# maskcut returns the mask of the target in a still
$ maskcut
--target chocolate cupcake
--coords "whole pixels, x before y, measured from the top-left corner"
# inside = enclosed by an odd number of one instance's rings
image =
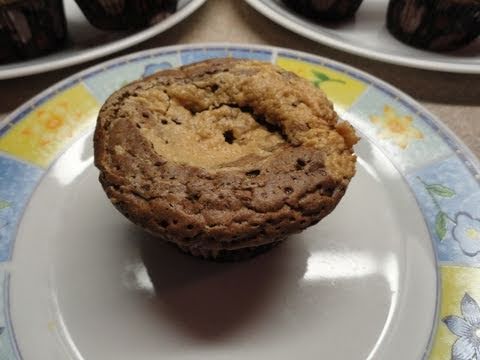
[[[396,38],[405,43],[417,47],[432,50],[452,50],[463,46],[474,40],[480,33],[480,0],[391,0],[388,7],[387,18],[387,28]]]
[[[18,59],[30,58],[46,54],[64,46],[66,41],[66,23],[62,0],[0,0],[0,62],[12,61]]]
[[[336,21],[345,19],[353,16],[361,5],[362,0],[283,0],[284,3],[293,10],[309,18],[316,20],[327,20]]]
[[[177,4],[177,0],[75,0],[91,24],[100,29],[107,30],[124,30],[142,28],[158,22],[162,20],[169,15],[176,11]]]
[[[224,260],[238,260],[269,249],[290,235],[315,224],[332,211],[343,196],[354,173],[356,160],[352,147],[357,140],[353,128],[345,122],[341,122],[323,92],[304,79],[270,64],[251,60],[214,59],[171,70],[165,70],[126,86],[113,94],[101,108],[94,136],[95,164],[100,171],[100,181],[107,195],[118,210],[132,221],[155,235],[174,244],[194,256]]]

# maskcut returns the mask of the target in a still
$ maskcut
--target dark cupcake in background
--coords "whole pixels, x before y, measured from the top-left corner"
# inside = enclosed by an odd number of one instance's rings
[[[177,5],[177,0],[75,0],[91,24],[96,27],[103,30],[125,30],[143,28],[161,21],[169,15],[176,11]]]
[[[480,33],[480,0],[390,0],[387,15],[387,28],[396,38],[405,43],[413,46],[430,50],[443,51],[457,49],[473,41]]]
[[[4,62],[30,58],[46,54],[65,45],[67,32],[66,27],[66,22],[62,0],[0,0],[0,62]]]
[[[286,5],[294,11],[314,20],[319,20],[336,21],[346,19],[353,16],[361,5],[362,0],[282,0]]]

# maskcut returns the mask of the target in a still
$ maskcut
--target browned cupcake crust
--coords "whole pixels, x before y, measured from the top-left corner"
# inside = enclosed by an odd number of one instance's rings
[[[171,70],[161,71],[146,79],[132,83],[114,93],[106,102],[100,112],[94,137],[95,163],[100,171],[100,182],[114,205],[128,218],[157,236],[177,244],[184,250],[198,256],[213,257],[222,252],[259,246],[279,241],[316,223],[331,212],[339,202],[355,172],[356,159],[352,148],[357,138],[351,126],[339,119],[322,91],[303,79],[268,63],[247,60],[214,59]]]

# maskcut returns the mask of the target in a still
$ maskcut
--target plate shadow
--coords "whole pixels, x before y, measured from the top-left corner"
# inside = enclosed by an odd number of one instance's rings
[[[186,335],[197,340],[209,342],[225,339],[258,323],[276,301],[284,294],[295,290],[299,281],[305,273],[308,253],[299,240],[293,245],[281,244],[268,252],[248,260],[232,263],[217,263],[196,258],[182,253],[172,245],[164,242],[150,235],[145,235],[140,238],[140,250],[141,256],[155,290],[155,295],[151,302],[155,311],[163,320],[167,319]]]

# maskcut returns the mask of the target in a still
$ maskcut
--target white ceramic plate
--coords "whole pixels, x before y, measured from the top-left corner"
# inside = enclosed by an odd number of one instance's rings
[[[332,24],[324,24],[320,25],[295,13],[286,7],[281,0],[246,0],[250,5],[267,17],[290,30],[317,42],[358,55],[373,59],[406,66],[432,70],[463,73],[480,73],[480,38],[465,48],[452,52],[438,53],[420,50],[406,45],[395,39],[387,30],[385,24],[386,12],[388,0],[365,0],[354,18],[336,25]]]
[[[73,0],[65,0],[64,3],[69,35],[69,45],[65,48],[48,55],[33,59],[0,65],[0,79],[5,79],[40,73],[77,64],[111,54],[144,41],[170,28],[187,17],[201,6],[207,0],[179,0],[176,12],[161,22],[145,29],[134,32],[108,32],[99,30],[90,25],[86,18]]]
[[[0,359],[72,359],[99,360],[112,359],[314,359],[421,360],[431,355],[431,359],[450,359],[452,354],[476,351],[480,293],[480,240],[479,187],[478,162],[433,116],[406,95],[374,77],[340,63],[291,50],[256,46],[209,44],[154,49],[119,58],[83,71],[48,89],[12,113],[0,129]],[[339,113],[355,126],[362,139],[357,147],[358,171],[339,207],[323,221],[271,251],[244,263],[215,264],[187,256],[140,231],[113,208],[101,189],[93,163],[92,131],[99,108],[108,95],[124,84],[156,71],[212,57],[228,56],[270,61],[307,78],[327,92]],[[440,271],[443,291],[440,297]],[[443,322],[437,322],[438,312]]]

